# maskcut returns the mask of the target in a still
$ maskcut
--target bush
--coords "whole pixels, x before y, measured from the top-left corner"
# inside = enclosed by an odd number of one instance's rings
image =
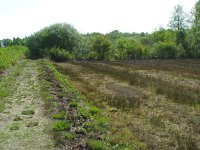
[[[63,23],[65,24],[55,24],[45,28],[37,32],[30,36],[26,39],[26,45],[30,50],[31,57],[43,57],[43,50],[49,50],[55,47],[60,47],[61,49],[65,49],[69,51],[70,52],[72,52],[79,48],[81,40],[81,36],[77,30],[73,27],[71,25],[67,24]]]
[[[50,49],[48,53],[49,57],[54,60],[60,62],[66,61],[71,59],[71,54],[67,51],[63,49],[53,48],[54,49]]]

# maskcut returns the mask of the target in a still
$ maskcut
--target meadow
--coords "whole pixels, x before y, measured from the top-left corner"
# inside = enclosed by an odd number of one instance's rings
[[[177,59],[173,60],[142,60],[115,62],[90,62],[86,61],[82,62],[76,61],[68,63],[55,63],[56,68],[64,74],[67,74],[82,94],[89,98],[93,104],[101,108],[108,114],[110,126],[109,127],[110,135],[108,135],[107,140],[111,145],[115,146],[120,143],[130,149],[199,149],[200,133],[199,123],[200,117],[199,113],[200,111],[200,61],[187,59],[184,60]],[[120,149],[120,145],[115,149]]]

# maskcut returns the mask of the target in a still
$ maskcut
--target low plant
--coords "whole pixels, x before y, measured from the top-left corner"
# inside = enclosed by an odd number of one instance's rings
[[[76,138],[76,134],[74,133],[66,132],[63,134],[65,139],[74,140]]]
[[[38,126],[39,123],[37,122],[30,122],[26,124],[26,127],[31,127]]]
[[[73,101],[68,104],[72,107],[77,107],[78,105],[78,103],[74,101]]]
[[[105,144],[101,141],[93,139],[88,139],[86,142],[86,146],[87,146],[89,150],[105,150],[106,148]]]
[[[11,130],[19,130],[20,128],[20,127],[19,123],[14,123],[8,128]]]
[[[70,128],[70,123],[67,121],[57,121],[57,123],[56,121],[52,127],[53,130],[56,131],[63,131]]]
[[[35,111],[33,110],[23,110],[21,114],[24,115],[31,115],[35,114]]]
[[[21,121],[23,119],[21,117],[17,116],[12,120],[17,121]]]
[[[57,113],[53,114],[53,118],[56,119],[61,119],[61,120],[65,118],[65,112],[60,112],[62,113]]]

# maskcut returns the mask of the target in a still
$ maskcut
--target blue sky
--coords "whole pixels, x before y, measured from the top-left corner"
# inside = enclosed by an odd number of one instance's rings
[[[0,27],[0,39],[7,38],[20,37],[22,38],[36,32],[46,26],[56,23],[68,23],[72,25],[79,31],[82,33],[86,33],[97,32],[106,33],[110,32],[114,30],[118,30],[124,32],[151,32],[160,26],[166,27],[169,21],[170,17],[175,5],[179,4],[183,5],[185,11],[187,12],[191,11],[192,8],[197,0],[0,0],[0,20],[1,18]]]

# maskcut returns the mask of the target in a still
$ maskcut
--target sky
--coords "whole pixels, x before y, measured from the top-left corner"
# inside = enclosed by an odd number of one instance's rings
[[[97,32],[106,33],[110,32],[114,30],[118,30],[122,32],[146,32],[150,33],[154,31],[161,26],[166,28],[174,9],[174,6],[178,4],[183,5],[185,12],[190,12],[197,0],[0,0],[0,39],[18,37],[22,38],[30,35],[36,32],[45,27],[55,23],[68,23],[75,27],[80,33],[86,33]]]

